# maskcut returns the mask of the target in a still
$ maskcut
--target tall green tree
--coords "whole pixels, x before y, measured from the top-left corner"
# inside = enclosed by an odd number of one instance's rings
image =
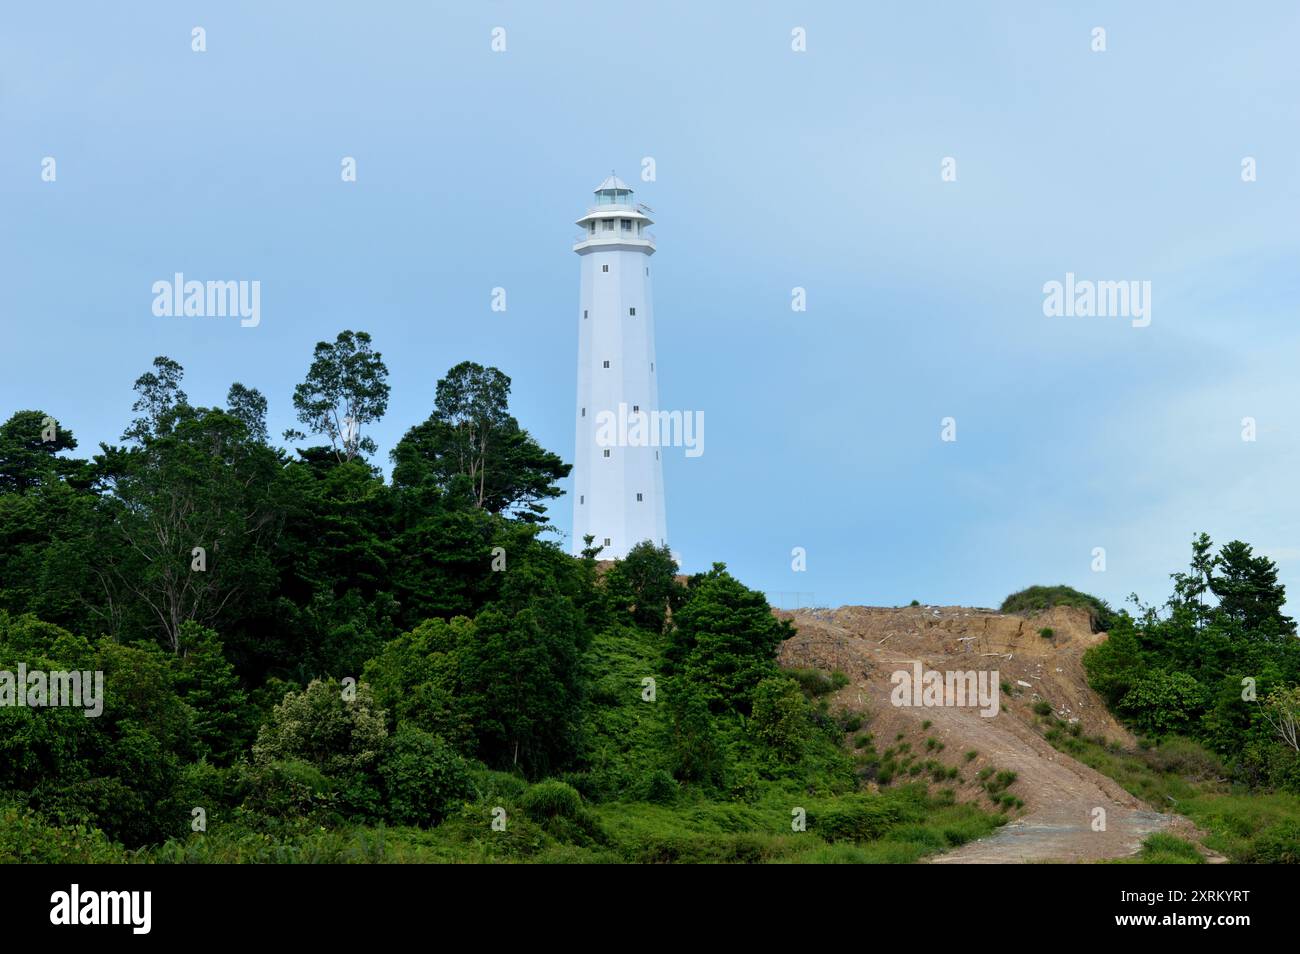
[[[749,715],[756,687],[764,679],[777,673],[775,658],[780,643],[795,633],[789,622],[775,618],[763,594],[746,587],[726,571],[725,564],[715,563],[709,573],[692,576],[686,602],[677,615],[665,657],[673,674],[679,674],[700,687],[713,712],[734,711]]]
[[[338,461],[350,461],[361,453],[374,454],[378,449],[372,437],[362,435],[362,427],[381,419],[386,411],[390,390],[387,383],[388,371],[380,353],[373,349],[369,333],[346,330],[339,334],[334,342],[318,342],[305,380],[295,387],[293,401],[298,420],[314,434],[327,435]],[[307,435],[298,431],[286,431],[285,439],[304,439]]]
[[[469,506],[493,513],[503,513],[528,522],[545,522],[544,502],[563,493],[555,483],[569,474],[571,467],[557,456],[541,447],[507,410],[511,379],[496,368],[487,368],[472,362],[463,362],[453,367],[437,386],[434,412],[425,422],[409,430],[392,453],[394,486],[445,500],[450,506]]]

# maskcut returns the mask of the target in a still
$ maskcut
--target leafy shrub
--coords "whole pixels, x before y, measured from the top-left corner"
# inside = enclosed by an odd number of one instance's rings
[[[522,806],[529,817],[538,823],[557,816],[574,820],[580,818],[584,811],[580,794],[570,786],[556,780],[546,780],[529,787],[522,799]]]
[[[279,761],[293,760],[309,763],[327,775],[339,777],[372,768],[380,758],[387,734],[384,712],[375,706],[369,686],[363,683],[356,687],[354,699],[346,700],[337,684],[314,679],[302,692],[289,692],[274,709],[270,720],[260,728],[253,750],[254,763],[260,766]]]
[[[332,810],[335,804],[336,784],[313,765],[299,760],[278,760],[247,767],[242,780],[245,790],[244,807],[260,815],[276,818],[312,817]]]
[[[1191,739],[1174,735],[1162,741],[1159,745],[1144,752],[1143,757],[1152,768],[1160,772],[1171,772],[1187,779],[1196,781],[1220,777],[1224,775],[1225,770],[1218,756]]]
[[[827,841],[833,842],[842,840],[861,841],[878,837],[900,820],[900,811],[896,806],[876,801],[861,800],[854,802],[847,802],[829,810],[811,815],[809,827]]]
[[[637,794],[642,800],[661,805],[672,805],[677,801],[679,790],[678,784],[671,774],[661,768],[647,774],[638,789]]]
[[[795,682],[781,675],[762,680],[754,690],[750,727],[758,738],[775,752],[782,761],[793,763],[799,760],[809,739],[809,717],[807,701]]]
[[[1185,734],[1192,729],[1205,703],[1205,691],[1194,677],[1184,672],[1172,672],[1154,669],[1141,676],[1120,702],[1120,708],[1142,731],[1157,737],[1177,733]]]
[[[1254,863],[1267,864],[1300,864],[1300,822],[1287,820],[1265,827],[1255,838],[1250,853],[1250,861]]]
[[[384,788],[386,818],[396,824],[426,827],[440,822],[460,803],[474,799],[476,795],[468,766],[464,759],[442,740],[417,728],[402,726],[389,741],[386,753],[379,769]]]
[[[126,860],[126,854],[121,847],[111,842],[102,831],[84,826],[56,827],[49,825],[33,812],[13,807],[0,808],[0,863],[45,864],[96,864],[119,863]]]
[[[785,674],[796,681],[805,694],[811,697],[815,697],[831,693],[836,689],[832,675],[821,670],[808,668],[786,669]]]
[[[1109,631],[1117,620],[1117,615],[1104,600],[1064,585],[1054,586],[1034,585],[1010,595],[1001,604],[1000,612],[1025,615],[1044,611],[1055,606],[1066,606],[1083,608],[1089,612],[1094,631]]]

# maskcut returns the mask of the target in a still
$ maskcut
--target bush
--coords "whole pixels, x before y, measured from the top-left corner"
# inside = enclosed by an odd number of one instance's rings
[[[785,674],[796,681],[807,696],[814,697],[831,693],[837,688],[831,674],[815,669],[805,668],[785,670]]]
[[[1040,637],[1047,639],[1052,639],[1054,636],[1054,629],[1051,627],[1044,627],[1039,630]]]
[[[56,827],[47,824],[37,815],[27,810],[10,807],[0,809],[0,863],[45,864],[96,864],[119,863],[126,861],[126,854],[121,847],[111,842],[102,831],[84,826]]]
[[[1143,674],[1120,702],[1120,709],[1144,732],[1156,737],[1176,733],[1185,734],[1191,730],[1205,703],[1205,691],[1194,677],[1186,673],[1155,670]]]
[[[782,675],[762,680],[753,691],[752,717],[749,724],[758,739],[773,750],[782,761],[792,763],[799,761],[809,738],[809,722],[808,705],[797,684]]]
[[[584,811],[580,794],[571,786],[556,780],[546,780],[530,787],[525,793],[521,801],[524,809],[530,818],[539,823],[551,818],[560,817],[576,820],[582,817]]]
[[[414,727],[401,727],[390,740],[379,773],[383,781],[385,798],[384,815],[393,824],[426,827],[438,823],[463,802],[473,800],[477,795],[466,761],[441,739]]]
[[[1300,821],[1286,820],[1269,826],[1261,831],[1254,840],[1249,859],[1252,863],[1271,864],[1300,864]]]
[[[810,828],[826,840],[831,842],[847,840],[858,841],[877,838],[899,821],[901,816],[897,807],[877,801],[861,800],[856,802],[847,802],[822,813],[815,814],[810,820]]]
[[[1225,774],[1224,766],[1216,755],[1191,739],[1175,736],[1166,739],[1157,746],[1143,753],[1143,758],[1156,771],[1174,773],[1189,780],[1197,781],[1221,777]]]
[[[1036,585],[1009,595],[1001,605],[1000,612],[1024,615],[1044,611],[1055,606],[1066,606],[1083,608],[1090,613],[1093,631],[1109,631],[1117,620],[1118,616],[1105,601],[1065,585],[1053,586]]]
[[[270,762],[247,768],[243,779],[245,790],[244,807],[262,816],[286,819],[315,816],[334,809],[336,784],[311,764],[296,759]]]
[[[660,805],[672,805],[676,802],[679,792],[679,787],[677,782],[670,773],[662,769],[657,769],[646,775],[637,790],[638,797],[645,801]]]
[[[1188,841],[1166,833],[1154,833],[1144,839],[1139,856],[1140,860],[1145,863],[1176,864],[1204,864],[1204,859],[1195,845]]]
[[[339,777],[371,769],[381,756],[387,734],[384,711],[375,707],[369,685],[362,683],[356,687],[354,700],[345,700],[339,685],[314,679],[302,692],[289,692],[274,709],[270,720],[260,728],[253,750],[254,763],[260,765],[289,760],[307,762],[327,775]]]

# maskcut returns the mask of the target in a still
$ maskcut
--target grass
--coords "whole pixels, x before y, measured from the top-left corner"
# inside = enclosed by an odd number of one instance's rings
[[[1165,833],[1153,833],[1144,840],[1138,853],[1132,857],[1119,859],[1110,859],[1104,863],[1121,864],[1202,864],[1206,861],[1195,844],[1184,839]]]
[[[1180,813],[1208,833],[1203,845],[1237,863],[1300,863],[1300,797],[1283,792],[1259,793],[1220,780],[1224,774],[1215,755],[1188,739],[1172,738],[1150,748],[1130,751],[1100,738],[1079,736],[1058,720],[1044,735],[1053,746],[1118,782],[1123,788],[1159,810]]]
[[[1004,613],[1029,614],[1044,611],[1054,606],[1067,606],[1085,608],[1091,615],[1094,630],[1109,630],[1114,623],[1115,613],[1104,600],[1064,585],[1052,586],[1038,586],[1030,587],[1008,596],[1001,605],[1000,612]]]

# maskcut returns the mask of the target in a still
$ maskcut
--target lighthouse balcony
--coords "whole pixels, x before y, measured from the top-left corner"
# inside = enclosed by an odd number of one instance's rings
[[[603,245],[612,245],[627,244],[651,248],[655,248],[655,236],[648,232],[638,232],[631,229],[623,230],[588,232],[579,233],[574,240],[574,248],[597,247]]]

